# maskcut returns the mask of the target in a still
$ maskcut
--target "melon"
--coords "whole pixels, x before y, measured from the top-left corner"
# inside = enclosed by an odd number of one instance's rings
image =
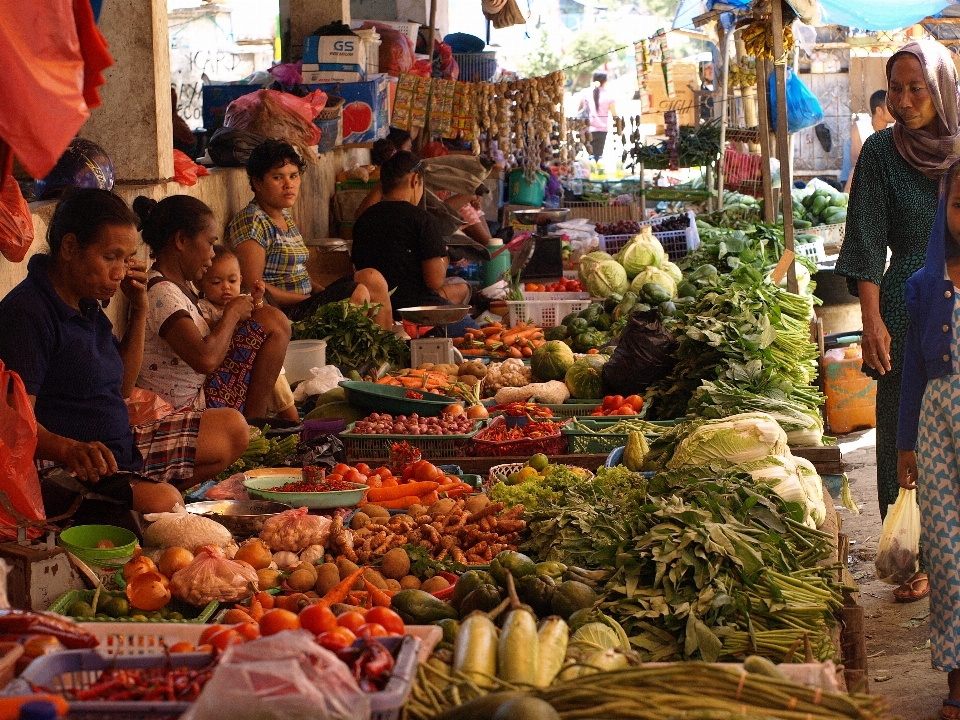
[[[371,108],[367,103],[360,101],[355,101],[346,105],[342,112],[342,117],[343,135],[345,138],[351,135],[364,133],[371,127],[373,120],[373,113]]]
[[[573,352],[570,347],[560,340],[552,340],[545,343],[536,349],[531,358],[531,369],[534,375],[541,381],[564,380],[567,371],[573,364],[575,360]]]
[[[603,398],[603,392],[602,369],[606,359],[599,355],[586,355],[572,364],[565,374],[565,382],[573,398],[584,399]]]

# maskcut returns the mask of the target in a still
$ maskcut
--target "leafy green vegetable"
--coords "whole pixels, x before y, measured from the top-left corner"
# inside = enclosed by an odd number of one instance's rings
[[[566,488],[582,481],[582,476],[576,474],[564,465],[554,465],[545,476],[536,476],[516,485],[511,485],[501,482],[494,484],[488,493],[492,502],[503,502],[507,508],[522,504],[527,512],[534,510],[545,504],[556,501],[562,502],[563,495]]]
[[[666,463],[666,467],[673,469],[709,464],[718,461],[736,464],[760,459],[770,455],[783,455],[787,450],[786,434],[772,417],[764,413],[744,413],[721,419],[705,421],[679,442],[672,456]]]
[[[380,327],[373,319],[382,306],[365,302],[362,306],[355,306],[348,299],[320,306],[312,317],[292,323],[292,339],[323,339],[327,341],[326,361],[344,370],[357,368],[369,362],[379,365],[387,362],[403,367],[409,357],[407,345],[395,334]]]
[[[442,571],[454,573],[459,575],[467,571],[467,566],[449,559],[436,560],[431,557],[427,549],[419,545],[407,544],[401,546],[406,552],[411,562],[410,573],[422,579],[430,578]]]

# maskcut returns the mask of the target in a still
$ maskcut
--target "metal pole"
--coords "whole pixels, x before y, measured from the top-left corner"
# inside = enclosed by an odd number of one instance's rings
[[[778,153],[780,161],[782,209],[784,229],[785,250],[794,252],[794,228],[793,221],[791,165],[789,151],[789,138],[787,114],[787,104],[785,94],[786,66],[786,56],[783,45],[783,13],[781,0],[773,0],[772,17],[772,26],[774,54],[774,68],[776,87],[777,117],[778,119],[776,131]],[[791,262],[787,274],[787,286],[789,291],[794,293],[798,292],[795,264]]]
[[[735,30],[727,31],[720,25],[720,62],[721,66],[720,85],[720,94],[714,105],[715,109],[719,106],[718,115],[721,121],[720,132],[720,155],[716,164],[717,184],[716,206],[718,210],[723,208],[724,172],[726,131],[728,112],[729,50],[730,43]]]

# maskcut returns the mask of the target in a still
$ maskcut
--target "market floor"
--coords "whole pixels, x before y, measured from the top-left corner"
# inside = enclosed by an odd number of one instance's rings
[[[849,569],[860,588],[860,602],[864,608],[870,693],[884,696],[891,705],[891,716],[898,716],[904,720],[936,720],[947,690],[946,674],[931,668],[929,641],[929,602],[927,598],[913,603],[894,603],[892,586],[876,581],[873,562],[882,528],[877,503],[874,430],[848,434],[838,438],[848,470],[853,496],[861,509],[859,517],[838,506],[843,530],[850,538]]]

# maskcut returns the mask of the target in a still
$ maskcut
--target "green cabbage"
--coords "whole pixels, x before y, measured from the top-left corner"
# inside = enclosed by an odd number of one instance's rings
[[[625,269],[613,259],[593,264],[586,276],[584,282],[587,290],[593,297],[605,298],[614,293],[624,293],[629,287],[629,282]]]
[[[599,263],[614,260],[613,256],[605,252],[599,251],[594,251],[582,257],[579,263],[579,277],[584,284],[588,275],[594,266]]]
[[[735,464],[758,460],[769,455],[786,455],[788,451],[786,435],[774,418],[765,413],[745,413],[716,420],[708,420],[698,426],[678,444],[672,457],[667,463],[668,469],[677,469],[690,466],[707,465],[721,461]]]
[[[627,276],[631,279],[635,277],[645,268],[649,266],[660,267],[667,258],[662,245],[657,238],[653,236],[648,227],[644,229],[623,247],[616,258],[627,272]]]
[[[667,272],[674,280],[678,284],[682,281],[683,277],[682,272],[679,267],[669,260],[665,260],[660,268]]]
[[[652,282],[659,285],[670,294],[671,297],[676,297],[677,291],[677,284],[668,272],[657,267],[652,266],[648,266],[641,271],[633,280],[630,286],[630,290],[634,292],[639,296],[643,296],[642,288],[645,283]]]

